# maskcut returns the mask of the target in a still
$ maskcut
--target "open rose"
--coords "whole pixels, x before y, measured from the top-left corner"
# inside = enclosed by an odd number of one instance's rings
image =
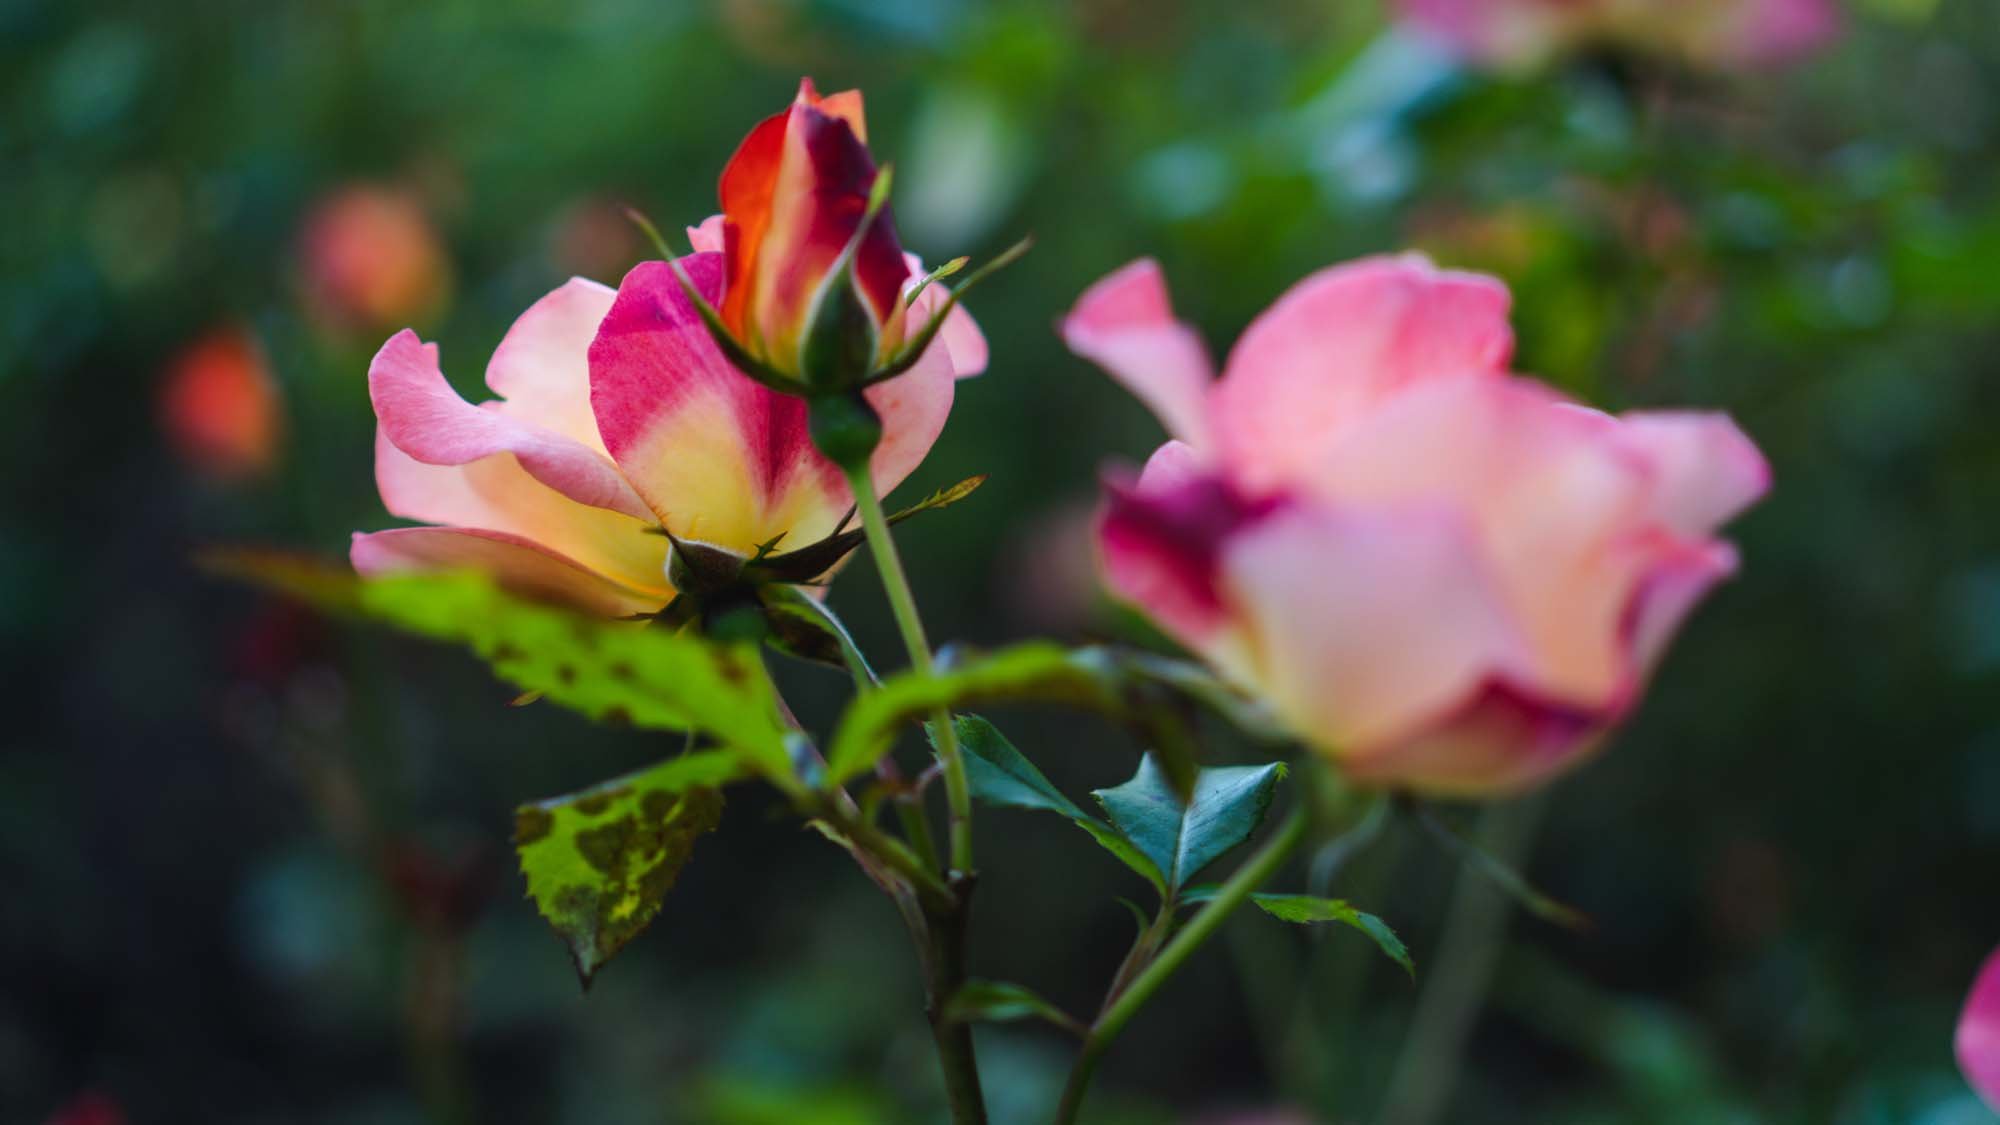
[[[1403,20],[1480,64],[1504,68],[1529,67],[1566,51],[1595,46],[1611,46],[1673,56],[1695,64],[1725,69],[1746,69],[1794,60],[1824,45],[1838,30],[1838,14],[1831,0],[1399,0]]]
[[[1522,789],[1574,763],[1632,708],[1675,627],[1709,586],[1734,570],[1735,552],[1711,533],[1766,490],[1769,470],[1756,449],[1725,416],[1685,413],[1600,414],[1510,372],[1509,292],[1493,278],[1439,270],[1416,255],[1358,261],[1309,276],[1260,316],[1238,342],[1218,381],[1195,331],[1174,319],[1158,266],[1140,260],[1092,286],[1062,325],[1066,341],[1144,399],[1173,435],[1135,480],[1113,483],[1098,539],[1109,587],[1241,686],[1263,696],[1299,735],[1361,779],[1445,794],[1472,795]]]
[[[611,616],[659,611],[675,594],[667,574],[668,536],[746,557],[775,542],[781,551],[804,547],[834,532],[852,501],[841,473],[815,450],[808,436],[806,403],[748,380],[723,358],[669,264],[648,261],[633,269],[617,290],[576,278],[535,303],[517,320],[489,361],[485,380],[498,399],[475,406],[461,399],[441,374],[437,347],[405,329],[383,345],[369,369],[370,392],[377,416],[376,476],[384,504],[396,516],[436,525],[355,535],[351,560],[364,575],[403,569],[466,568],[486,571],[516,591]],[[886,493],[925,457],[950,411],[954,380],[984,368],[985,344],[969,318],[927,350],[907,375],[866,392],[883,421],[884,438],[869,462],[874,486]],[[723,254],[705,248],[679,263],[698,294],[710,303],[726,301]],[[696,230],[699,245],[712,246],[716,222]]]
[[[1984,963],[1969,995],[1956,1034],[1955,1051],[1960,1066],[1969,1083],[1991,1108],[2000,1113],[2000,950],[1995,950]]]

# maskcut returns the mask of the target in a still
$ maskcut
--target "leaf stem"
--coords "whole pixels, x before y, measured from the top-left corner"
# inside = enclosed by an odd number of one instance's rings
[[[1132,1017],[1250,895],[1274,874],[1304,837],[1308,818],[1303,802],[1292,811],[1273,836],[1232,875],[1144,969],[1139,972],[1093,1023],[1066,1085],[1055,1120],[1058,1125],[1073,1125],[1098,1061]]]
[[[880,577],[914,669],[928,676],[934,669],[934,661],[914,598],[873,483],[865,466],[845,470]],[[949,713],[940,707],[933,715],[939,756],[943,764],[948,804],[951,865],[956,871],[969,873],[973,868],[970,789],[957,735]]]

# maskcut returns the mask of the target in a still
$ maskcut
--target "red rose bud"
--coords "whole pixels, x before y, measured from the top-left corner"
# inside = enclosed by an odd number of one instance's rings
[[[860,383],[901,342],[903,285],[910,275],[886,206],[886,181],[868,152],[861,94],[852,90],[821,98],[807,78],[790,108],[756,125],[725,168],[719,187],[724,216],[725,294],[719,310],[722,323],[751,357],[774,374],[818,386]]]
[[[776,390],[816,398],[862,388],[909,371],[937,342],[956,371],[972,375],[985,365],[984,345],[957,304],[968,288],[1024,252],[1026,241],[1004,253],[951,289],[934,284],[965,266],[958,258],[925,276],[915,258],[901,252],[887,205],[890,171],[876,167],[867,149],[861,98],[856,90],[821,98],[807,78],[791,108],[754,127],[720,178],[720,243],[710,223],[689,230],[699,251],[720,248],[726,261],[723,298],[715,305],[699,292],[679,262],[674,263],[674,277],[728,361],[744,373]],[[647,219],[630,214],[671,260],[673,256]]]

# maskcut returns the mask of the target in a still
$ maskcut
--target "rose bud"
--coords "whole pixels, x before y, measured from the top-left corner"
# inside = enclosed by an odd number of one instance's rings
[[[1173,436],[1136,479],[1113,482],[1098,537],[1107,586],[1240,687],[1264,699],[1299,738],[1358,780],[1450,796],[1518,792],[1575,764],[1631,711],[1676,626],[1709,586],[1735,569],[1736,554],[1712,532],[1766,490],[1769,471],[1754,445],[1724,416],[1673,412],[1604,415],[1510,372],[1509,291],[1492,278],[1441,270],[1414,256],[1369,259],[1321,271],[1296,285],[1247,329],[1217,381],[1198,335],[1174,319],[1158,266],[1139,261],[1093,286],[1062,325],[1066,341],[1144,399]]]

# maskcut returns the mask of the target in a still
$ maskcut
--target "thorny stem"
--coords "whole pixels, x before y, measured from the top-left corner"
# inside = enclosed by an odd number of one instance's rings
[[[934,670],[933,658],[913,596],[885,516],[865,465],[845,471],[887,596],[914,669],[927,676]],[[938,751],[942,763],[948,803],[951,867],[958,872],[969,873],[973,868],[969,783],[951,716],[941,707],[932,715]]]
[[[1272,876],[1304,838],[1308,819],[1303,803],[1293,809],[1276,833],[1220,887],[1212,897],[1103,1011],[1091,1027],[1068,1079],[1055,1120],[1057,1125],[1073,1125],[1099,1060],[1131,1018],[1248,897]]]

